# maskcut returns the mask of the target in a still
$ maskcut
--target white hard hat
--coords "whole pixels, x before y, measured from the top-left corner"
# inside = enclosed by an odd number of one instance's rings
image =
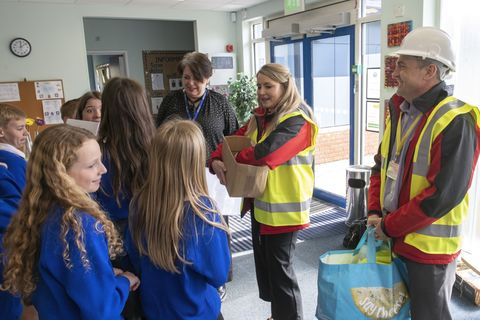
[[[407,55],[421,57],[424,59],[429,58],[440,62],[447,66],[451,71],[455,71],[456,66],[455,61],[455,55],[453,51],[450,36],[444,31],[435,27],[420,27],[413,30],[406,35],[402,42],[399,50],[394,53],[397,55]]]

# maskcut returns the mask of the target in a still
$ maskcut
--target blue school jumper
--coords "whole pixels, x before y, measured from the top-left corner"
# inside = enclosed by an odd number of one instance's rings
[[[104,152],[102,159],[102,162],[108,171],[102,175],[100,188],[96,193],[95,197],[100,206],[107,214],[114,223],[116,223],[124,220],[126,225],[131,197],[128,191],[120,194],[120,206],[117,204],[115,196],[113,192],[113,178],[115,173],[110,160],[108,156],[108,152]],[[124,180],[124,188],[129,186],[129,182]]]
[[[9,171],[15,179],[23,191],[26,181],[26,169],[27,163],[25,157],[23,153],[14,147],[8,144],[0,143],[0,161],[6,164]]]
[[[4,143],[0,143],[0,161],[2,164],[0,170],[0,254],[3,254],[3,237],[7,227],[18,208],[22,192],[25,186],[26,166],[26,161],[23,153],[12,146]],[[14,296],[7,292],[0,290],[0,314],[2,319],[16,320],[20,318],[23,309],[20,297]],[[3,264],[0,260],[0,283],[3,283]]]
[[[127,236],[126,246],[133,265],[141,278],[140,295],[144,313],[147,319],[151,320],[158,319],[207,320],[216,320],[220,313],[221,302],[216,288],[222,285],[226,282],[231,261],[230,257],[226,232],[207,223],[194,214],[188,203],[185,207],[185,215],[183,229],[183,245],[179,245],[186,251],[186,260],[192,263],[188,264],[176,263],[180,273],[172,273],[159,268],[155,267],[148,257],[144,256],[139,257],[138,250],[134,247],[130,235]],[[207,219],[218,222],[220,219],[217,213],[206,212]],[[212,207],[210,200],[201,199],[208,207]]]
[[[32,301],[39,314],[40,319],[59,320],[70,319],[68,320],[82,319],[111,320],[122,319],[121,314],[129,293],[129,280],[122,276],[115,276],[109,259],[107,243],[102,227],[95,218],[83,212],[78,212],[77,215],[83,227],[83,236],[87,257],[90,262],[90,267],[86,269],[82,264],[79,251],[75,242],[74,235],[71,230],[67,233],[66,240],[69,246],[70,259],[73,266],[68,268],[63,258],[64,243],[61,237],[60,222],[63,215],[63,210],[55,209],[51,216],[46,220],[42,229],[40,254],[38,264],[38,271],[39,279],[36,289],[32,295]]]

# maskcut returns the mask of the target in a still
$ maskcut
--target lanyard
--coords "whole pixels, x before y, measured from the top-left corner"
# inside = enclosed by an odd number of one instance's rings
[[[400,154],[403,147],[407,139],[413,130],[420,119],[421,114],[419,114],[407,129],[403,136],[401,134],[402,128],[402,121],[403,111],[400,115],[399,120],[397,125],[396,136],[396,147],[395,158],[397,159]]]
[[[184,97],[185,109],[189,119],[195,121],[198,117],[200,111],[203,106],[203,104],[208,92],[207,88],[198,106],[195,111],[193,117],[191,114],[188,107],[188,102],[186,94],[184,92]]]

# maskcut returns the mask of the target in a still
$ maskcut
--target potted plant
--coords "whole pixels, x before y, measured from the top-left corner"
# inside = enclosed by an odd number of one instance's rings
[[[250,118],[251,112],[257,105],[257,96],[256,79],[247,75],[242,73],[238,73],[235,81],[231,79],[227,82],[228,86],[228,93],[229,91],[228,100],[232,105],[236,112],[238,120],[241,126]]]

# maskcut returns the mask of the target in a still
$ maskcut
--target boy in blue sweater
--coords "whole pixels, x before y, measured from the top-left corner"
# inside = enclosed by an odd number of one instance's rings
[[[0,161],[6,164],[7,168],[12,174],[15,179],[22,190],[25,185],[26,162],[24,153],[19,149],[23,149],[27,138],[26,121],[26,116],[24,112],[16,107],[8,104],[0,104]]]
[[[26,140],[26,116],[24,112],[16,107],[8,104],[1,103],[0,106],[0,213],[0,254],[3,253],[2,245],[4,232],[9,224],[12,217],[17,211],[21,196],[25,183],[26,162],[24,153],[19,149],[24,147]],[[20,298],[16,297],[5,291],[0,291],[0,315],[6,319],[19,319],[22,312],[22,304]],[[3,261],[0,261],[0,284],[3,280]]]

